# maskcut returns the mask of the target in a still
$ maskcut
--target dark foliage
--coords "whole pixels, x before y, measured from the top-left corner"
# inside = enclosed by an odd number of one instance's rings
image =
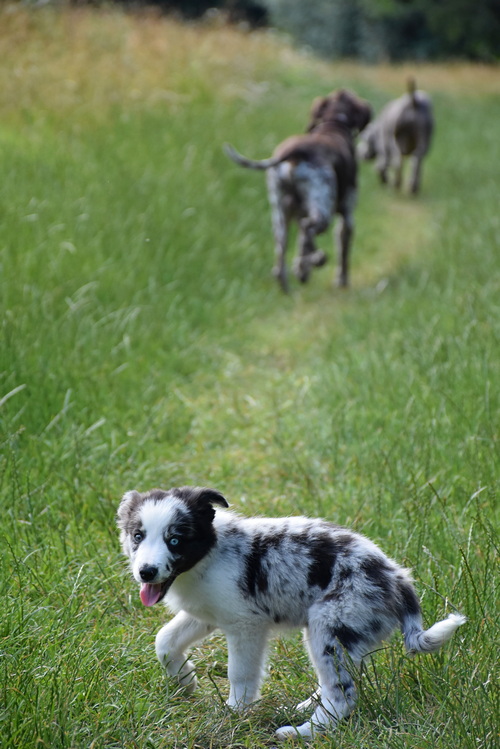
[[[301,0],[261,0],[269,9],[272,22],[291,33],[297,40],[323,55],[332,58],[351,57],[372,61],[385,60],[462,58],[488,62],[498,61],[500,55],[500,0],[310,0],[306,4]]]
[[[166,13],[173,13],[187,20],[199,19],[214,10],[223,13],[230,23],[246,23],[253,28],[265,25],[268,20],[268,14],[264,3],[257,0],[137,0],[117,0],[122,4],[142,7],[153,6]]]

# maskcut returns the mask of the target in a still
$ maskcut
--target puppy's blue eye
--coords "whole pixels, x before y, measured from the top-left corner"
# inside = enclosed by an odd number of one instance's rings
[[[178,545],[179,541],[180,540],[176,537],[173,537],[169,539],[169,545],[174,546]]]
[[[144,535],[142,532],[138,531],[136,531],[133,537],[135,542],[138,543],[139,543],[143,540],[144,536]]]

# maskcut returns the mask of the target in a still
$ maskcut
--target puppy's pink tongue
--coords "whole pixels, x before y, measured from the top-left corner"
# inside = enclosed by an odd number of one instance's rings
[[[146,606],[151,606],[157,603],[161,597],[162,591],[162,584],[154,584],[144,583],[140,590],[140,594],[141,602]]]

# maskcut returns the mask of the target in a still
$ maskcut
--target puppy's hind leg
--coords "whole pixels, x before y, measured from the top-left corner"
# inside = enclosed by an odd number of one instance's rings
[[[304,712],[312,708],[320,702],[321,696],[321,690],[317,689],[310,697],[303,701],[298,704],[295,708],[298,712]]]
[[[298,726],[284,726],[276,732],[277,738],[284,739],[298,735],[304,738],[312,738],[316,731],[322,732],[327,728],[334,728],[339,720],[348,716],[354,707],[356,698],[356,692],[352,677],[347,667],[346,660],[341,644],[335,634],[335,630],[321,622],[311,622],[308,632],[307,647],[312,661],[317,672],[320,686],[318,691],[308,700],[298,706],[302,710],[310,706],[315,708],[310,720]]]
[[[158,632],[155,642],[156,653],[160,662],[166,669],[168,674],[182,687],[190,694],[197,688],[197,682],[194,664],[187,657],[184,651],[189,647],[209,634],[216,628],[212,625],[202,622],[181,611],[167,624]]]

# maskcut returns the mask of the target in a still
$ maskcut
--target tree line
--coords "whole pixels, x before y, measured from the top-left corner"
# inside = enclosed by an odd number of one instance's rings
[[[299,43],[330,59],[353,58],[368,62],[414,60],[464,59],[487,62],[497,62],[500,57],[500,0],[143,0],[158,5],[167,12],[174,11],[188,18],[200,17],[212,9],[220,10],[231,22],[245,22],[252,26],[270,25],[288,32]]]

